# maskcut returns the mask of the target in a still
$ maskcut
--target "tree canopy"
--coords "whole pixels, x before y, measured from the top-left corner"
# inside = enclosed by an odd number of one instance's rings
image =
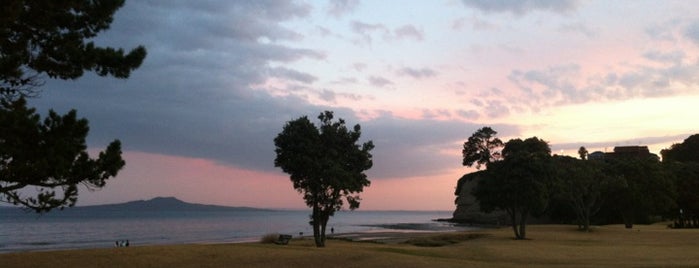
[[[580,159],[585,160],[587,160],[587,157],[589,153],[587,149],[583,146],[581,146],[578,151],[578,152]]]
[[[119,78],[127,78],[131,71],[139,67],[146,55],[144,46],[139,46],[126,53],[122,48],[99,47],[91,40],[99,33],[108,29],[113,19],[114,12],[124,5],[124,0],[109,0],[99,1],[81,0],[59,1],[5,0],[0,13],[0,91],[4,96],[13,95],[31,95],[33,86],[40,84],[39,77],[44,74],[51,78],[66,79],[75,79],[82,76],[85,71],[92,71],[102,76],[110,75]]]
[[[113,19],[114,13],[124,4],[124,0],[104,0],[100,1],[82,0],[50,1],[22,0],[4,0],[0,12],[0,126],[0,200],[39,212],[73,205],[77,202],[78,185],[83,184],[89,189],[102,188],[109,177],[115,176],[124,165],[121,155],[120,142],[116,139],[95,159],[90,158],[86,150],[85,139],[89,129],[87,119],[78,119],[75,109],[61,116],[51,110],[43,122],[33,109],[27,107],[25,98],[38,96],[36,88],[42,85],[43,76],[56,79],[77,79],[88,70],[102,76],[112,76],[118,78],[127,78],[133,70],[139,67],[146,55],[146,49],[141,45],[126,53],[123,49],[97,46],[93,40],[98,34],[108,29]]]
[[[533,137],[525,140],[514,139],[507,142],[502,152],[503,160],[489,163],[487,167],[486,178],[480,181],[474,190],[474,194],[480,204],[481,209],[485,212],[491,212],[497,208],[506,211],[511,220],[512,226],[516,239],[526,239],[526,223],[530,214],[542,213],[549,202],[552,176],[550,158],[550,149],[546,141]]]
[[[681,143],[673,144],[669,149],[665,149],[661,151],[663,162],[669,171],[675,176],[677,187],[677,204],[679,212],[678,227],[682,227],[686,225],[688,221],[693,221],[695,226],[699,226],[699,134],[695,134],[690,136]]]
[[[635,223],[649,223],[662,218],[676,218],[673,225],[681,228],[699,226],[699,158],[699,134],[695,134],[663,151],[663,162],[647,150],[637,150],[642,146],[632,146],[589,158],[587,149],[581,145],[578,150],[579,159],[566,156],[551,156],[551,150],[546,142],[535,137],[524,140],[514,139],[507,142],[501,152],[501,161],[486,160],[487,169],[477,173],[482,178],[472,192],[478,201],[481,210],[486,213],[499,209],[508,213],[517,239],[525,239],[525,228],[528,216],[547,215],[546,221],[565,223],[577,223],[581,230],[589,230],[590,224],[602,224],[625,223],[628,229]],[[458,181],[456,194],[460,195],[465,176]],[[480,133],[476,133],[471,137],[485,137]],[[480,158],[472,157],[473,163]]]
[[[604,172],[604,163],[600,161],[586,160],[581,156],[582,159],[577,159],[565,156],[553,156],[553,169],[556,178],[555,183],[554,200],[565,204],[573,214],[580,230],[589,231],[592,217],[601,209],[609,189],[618,187],[622,182],[615,176],[610,176]]]
[[[671,176],[655,156],[642,158],[614,159],[607,159],[608,171],[609,175],[618,177],[622,182],[619,187],[613,188],[610,194],[610,209],[616,210],[621,216],[628,229],[635,223],[642,222],[650,222],[648,218],[652,215],[662,215],[675,206],[676,190],[674,181]]]
[[[359,194],[370,182],[364,172],[372,167],[372,156],[369,152],[375,147],[371,141],[358,144],[361,134],[361,127],[357,124],[351,130],[347,128],[343,119],[333,121],[333,112],[325,111],[318,116],[320,126],[314,125],[306,116],[287,122],[282,131],[274,140],[276,148],[275,166],[281,168],[284,172],[289,174],[294,188],[303,195],[306,205],[312,209],[311,220],[316,246],[321,247],[325,246],[325,233],[328,220],[334,213],[342,208],[344,204],[343,198],[352,210],[358,208],[361,200]]]
[[[664,162],[668,161],[687,162],[692,162],[699,163],[699,134],[694,134],[685,139],[682,143],[674,144],[668,149],[661,150],[661,154]]]
[[[5,107],[10,104],[5,102],[0,110],[0,120],[3,124],[0,134],[0,194],[2,201],[28,208],[38,212],[45,212],[55,208],[61,208],[74,205],[77,200],[78,185],[82,184],[90,188],[99,188],[104,186],[108,178],[115,176],[125,164],[121,157],[121,143],[116,139],[95,159],[90,158],[86,150],[85,138],[89,130],[87,119],[77,119],[75,109],[62,117],[51,110],[43,122],[33,108],[27,108],[24,99],[12,103],[13,107]],[[22,189],[31,185],[37,192],[35,197],[32,193],[23,192]],[[62,189],[57,194],[56,188]]]
[[[463,166],[471,166],[476,165],[476,168],[480,169],[481,165],[486,165],[489,163],[500,159],[500,150],[504,145],[500,139],[496,137],[497,132],[489,127],[483,127],[475,132],[464,144],[462,152],[463,158]]]

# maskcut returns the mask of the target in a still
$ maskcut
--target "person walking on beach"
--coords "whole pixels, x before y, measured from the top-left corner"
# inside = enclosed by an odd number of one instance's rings
[[[331,227],[331,234],[334,234],[334,227]]]

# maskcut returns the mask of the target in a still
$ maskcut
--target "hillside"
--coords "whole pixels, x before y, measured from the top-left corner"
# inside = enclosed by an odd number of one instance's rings
[[[66,213],[77,212],[75,213],[96,212],[141,212],[158,211],[187,212],[203,212],[226,211],[265,211],[269,209],[264,209],[248,207],[236,207],[188,203],[180,200],[174,197],[157,197],[149,200],[144,200],[132,201],[124,203],[100,205],[86,206],[79,206],[71,208],[66,208],[61,212]],[[22,210],[16,207],[0,207],[0,211],[5,212],[19,211],[22,212]],[[56,214],[53,211],[46,214]]]
[[[247,210],[251,211],[260,210],[266,210],[262,209],[247,207],[235,207],[189,203],[180,200],[174,197],[157,197],[149,200],[144,200],[132,201],[124,203],[92,206],[76,207],[76,209],[87,209],[110,210],[146,211],[224,211],[237,210],[235,211]]]

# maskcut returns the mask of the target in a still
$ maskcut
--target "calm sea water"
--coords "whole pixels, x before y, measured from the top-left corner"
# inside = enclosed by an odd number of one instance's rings
[[[312,227],[308,224],[310,211],[302,210],[283,210],[281,211],[192,212],[106,212],[85,214],[53,212],[43,215],[0,212],[0,253],[7,252],[64,249],[113,247],[117,240],[128,240],[132,246],[145,245],[195,243],[220,243],[258,241],[261,236],[270,233],[283,233],[298,236],[301,231],[304,236],[312,236]],[[451,217],[452,211],[341,211],[331,218],[327,229],[334,228],[335,233],[397,231],[450,231],[462,230],[470,228],[444,222],[435,222],[434,219]]]

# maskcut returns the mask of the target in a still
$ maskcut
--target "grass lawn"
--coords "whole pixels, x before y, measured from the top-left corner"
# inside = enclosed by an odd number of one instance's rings
[[[315,248],[311,239],[293,240],[286,246],[254,243],[232,244],[152,246],[117,248],[0,254],[0,266],[5,267],[207,267],[438,267],[669,267],[699,267],[699,229],[668,229],[663,225],[637,225],[629,230],[620,225],[594,227],[593,232],[585,233],[577,231],[575,226],[551,225],[534,225],[528,227],[527,234],[530,240],[518,241],[513,239],[512,229],[508,228],[484,230],[465,233],[444,233],[431,236],[420,235],[410,242],[423,245],[442,245],[437,247],[424,247],[403,243],[390,243],[386,244],[329,240],[326,248]]]

